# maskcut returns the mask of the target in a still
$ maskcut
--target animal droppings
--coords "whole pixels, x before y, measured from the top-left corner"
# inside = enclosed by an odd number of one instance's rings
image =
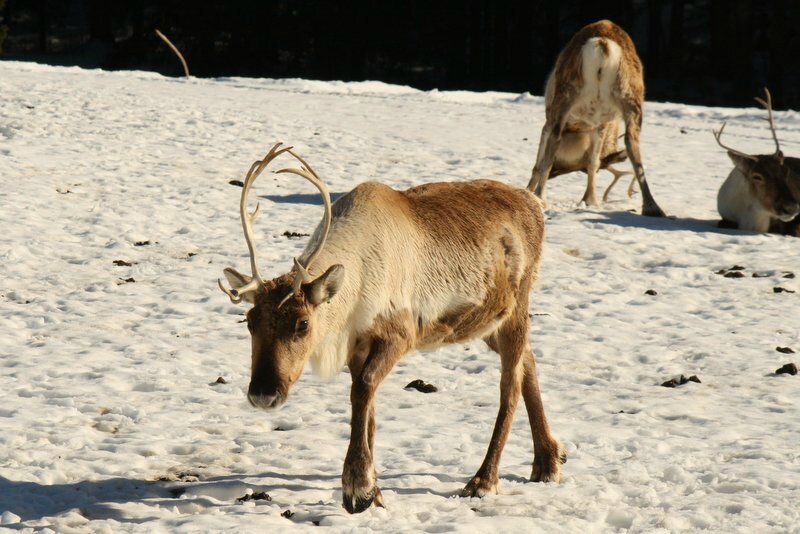
[[[792,354],[796,352],[791,348],[789,347],[784,347],[778,346],[775,350],[781,353],[788,354]]]
[[[419,391],[424,393],[428,393],[437,392],[438,390],[435,385],[425,383],[422,379],[416,379],[406,385],[404,389],[415,389]]]
[[[242,181],[238,180],[230,180],[228,183],[235,186],[242,187],[244,186],[244,183]]]
[[[282,518],[283,517],[289,519],[294,516],[294,512],[293,512],[289,509],[288,509],[281,513]]]
[[[776,374],[783,374],[798,375],[798,370],[796,364],[792,363],[787,363],[780,368],[775,371]]]
[[[262,492],[256,492],[245,495],[236,499],[239,502],[244,502],[252,500],[259,500],[272,501],[272,499],[266,492],[260,491]]]
[[[649,289],[645,291],[645,294],[648,295],[654,296],[658,294],[656,290],[650,289]]]
[[[117,266],[124,266],[126,267],[131,266],[135,264],[135,262],[130,262],[123,260],[115,260],[114,259],[113,264]]]
[[[134,243],[134,246],[146,246],[151,244],[152,243],[148,240],[144,240],[146,241],[138,241]]]
[[[773,288],[773,292],[776,293],[784,293],[782,292],[791,293],[795,293],[795,291],[778,286],[777,286]]]
[[[282,235],[289,238],[294,238],[307,237],[311,234],[293,232],[291,231],[285,231]]]
[[[674,388],[680,385],[683,385],[689,382],[701,383],[700,379],[695,375],[693,375],[687,378],[686,376],[680,374],[680,377],[671,379],[662,383],[661,386],[665,387]]]
[[[724,277],[729,278],[742,278],[746,276],[740,271],[729,271],[725,273],[724,272]]]

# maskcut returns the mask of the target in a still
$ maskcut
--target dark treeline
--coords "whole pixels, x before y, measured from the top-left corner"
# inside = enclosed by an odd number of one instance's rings
[[[357,80],[372,79],[430,89],[496,90],[540,94],[558,51],[582,24],[604,18],[614,20],[632,35],[646,68],[647,99],[712,105],[747,106],[764,85],[770,87],[777,108],[800,107],[800,3],[789,0],[627,0],[599,2],[595,0],[406,0],[402,1],[330,0],[162,0],[0,0],[0,58],[105,68],[154,70],[167,75],[182,75],[182,67],[173,54],[153,33],[158,27],[182,50],[193,76],[300,77],[318,79]]]

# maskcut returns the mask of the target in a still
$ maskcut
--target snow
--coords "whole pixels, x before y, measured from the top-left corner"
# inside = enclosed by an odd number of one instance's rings
[[[0,530],[54,532],[177,532],[299,530],[410,532],[675,532],[705,529],[716,532],[799,532],[800,452],[798,445],[800,376],[775,375],[774,370],[798,356],[775,351],[778,345],[800,350],[800,283],[784,273],[800,271],[800,242],[790,237],[716,229],[715,192],[732,165],[710,132],[727,119],[726,142],[740,150],[767,153],[774,147],[761,110],[712,108],[647,102],[642,138],[645,165],[655,199],[674,219],[639,217],[640,197],[626,198],[624,179],[604,207],[587,209],[577,204],[586,183],[583,175],[562,176],[550,183],[546,245],[541,277],[532,295],[532,332],[546,412],[569,457],[560,484],[529,484],[532,443],[522,402],[502,459],[500,493],[480,500],[456,497],[483,460],[498,405],[499,358],[480,342],[408,355],[379,388],[376,466],[386,506],[350,517],[341,506],[340,474],[349,436],[349,375],[344,371],[332,381],[318,380],[307,369],[282,411],[270,413],[253,410],[244,399],[249,377],[249,338],[242,313],[215,285],[224,267],[250,268],[237,210],[240,189],[231,185],[278,139],[294,145],[328,183],[334,196],[373,178],[399,188],[435,181],[489,177],[520,186],[527,184],[544,115],[542,98],[525,94],[420,91],[386,84],[254,79],[172,79],[145,72],[114,73],[0,61],[0,513]],[[295,176],[264,174],[255,187],[265,213],[255,224],[263,274],[275,276],[288,270],[306,239],[284,237],[283,232],[311,233],[322,213],[314,188]],[[800,115],[792,111],[775,113],[782,145],[788,155],[800,152]],[[439,387],[427,395],[402,387],[418,377]],[[682,374],[701,379],[670,390],[659,384]],[[735,265],[744,267],[742,279],[714,274]],[[272,500],[236,500],[265,490]]]

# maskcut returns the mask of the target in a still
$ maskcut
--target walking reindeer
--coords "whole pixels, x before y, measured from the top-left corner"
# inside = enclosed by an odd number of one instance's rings
[[[625,139],[626,151],[632,165],[635,178],[642,193],[642,214],[650,216],[665,216],[653,197],[645,177],[639,146],[644,96],[643,68],[629,34],[612,22],[603,20],[586,26],[577,32],[558,56],[555,67],[548,79],[545,91],[546,121],[543,127],[536,161],[527,187],[546,202],[546,181],[557,174],[560,167],[576,170],[585,170],[587,174],[587,187],[582,200],[588,205],[598,205],[595,189],[595,176],[598,169],[607,168],[615,175],[615,183],[621,173],[608,166],[625,157],[616,149],[618,125],[621,116],[625,126]],[[603,198],[607,197],[610,186]]]
[[[325,184],[303,159],[278,143],[248,171],[240,200],[240,214],[250,257],[252,277],[228,268],[223,271],[232,288],[218,284],[234,303],[245,301],[254,305],[246,314],[252,348],[251,378],[247,395],[252,406],[268,410],[283,405],[308,360],[319,374],[333,375],[346,365],[351,375],[351,435],[342,473],[343,505],[352,514],[383,503],[373,463],[376,428],[375,390],[393,367],[407,352],[480,338],[501,356],[500,408],[484,461],[461,495],[478,498],[497,489],[499,461],[521,392],[527,410],[535,449],[531,481],[559,481],[563,453],[546,420],[529,339],[528,295],[536,278],[543,245],[544,224],[541,203],[531,192],[489,180],[455,183],[431,183],[400,192],[374,181],[360,184],[332,205]],[[258,269],[252,225],[260,207],[249,213],[246,200],[254,181],[270,162],[285,152],[297,159],[302,166],[276,171],[299,175],[318,187],[324,203],[324,217],[290,271],[270,280],[263,279]]]

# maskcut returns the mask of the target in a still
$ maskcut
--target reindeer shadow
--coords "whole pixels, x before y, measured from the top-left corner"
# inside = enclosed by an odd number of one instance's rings
[[[83,516],[92,519],[112,519],[123,522],[144,522],[158,517],[130,517],[114,505],[122,503],[152,501],[153,505],[168,506],[173,502],[177,502],[169,488],[158,482],[123,478],[115,478],[97,481],[78,481],[73,483],[47,485],[25,481],[14,481],[0,476],[0,501],[4,510],[8,510],[19,516],[22,522],[55,516],[77,508]],[[20,523],[15,525],[5,525],[10,528],[29,528]]]
[[[750,234],[757,235],[757,232],[748,232],[731,228],[719,227],[720,219],[704,219],[669,217],[662,218],[654,217],[649,217],[626,211],[618,212],[595,212],[599,217],[585,220],[585,222],[593,224],[605,224],[631,228],[641,228],[656,231],[689,231],[697,233],[714,233],[732,236]]]
[[[324,205],[321,197],[318,193],[314,194],[304,194],[270,195],[263,195],[259,197],[276,203],[287,204],[299,204]],[[331,201],[334,202],[347,193],[341,192],[331,193]]]

